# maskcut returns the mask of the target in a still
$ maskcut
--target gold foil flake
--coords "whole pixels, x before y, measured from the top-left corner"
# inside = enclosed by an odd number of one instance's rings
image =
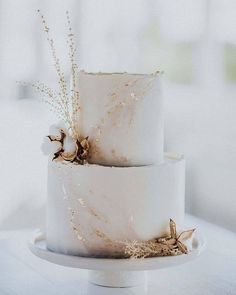
[[[95,232],[96,235],[101,238],[105,238],[107,236],[100,230],[96,229]]]
[[[99,213],[93,208],[87,205],[84,199],[83,198],[79,198],[77,199],[80,204],[83,208],[87,208],[88,212],[97,219],[106,223],[107,223],[107,219]]]
[[[105,222],[103,223],[108,223],[107,219],[99,213],[94,209],[90,207],[88,207],[88,210],[90,214],[99,220]]]
[[[78,226],[74,223],[74,219],[75,217],[76,211],[74,210],[70,207],[68,207],[68,211],[69,210],[71,215],[70,216],[70,223],[71,227],[77,238],[79,240],[83,242],[86,242],[86,240],[87,239],[83,238],[82,234],[81,234]]]
[[[71,221],[71,226],[73,231],[75,232],[77,239],[83,242],[86,242],[86,239],[84,238],[83,237],[80,233],[77,226],[72,222]]]
[[[77,237],[80,241],[84,241],[85,243],[85,239],[77,232]]]
[[[127,163],[128,162],[128,158],[126,156],[122,156],[121,159],[121,160],[123,163]]]
[[[111,95],[111,97],[113,101],[117,99],[118,97],[117,93],[113,92]]]
[[[131,92],[130,96],[133,98],[137,97],[136,96],[135,93]]]
[[[69,198],[68,193],[67,195],[67,190],[64,183],[63,182],[62,188],[64,197],[63,195],[63,199],[65,200],[68,200]],[[63,181],[63,180],[62,179],[62,181]]]
[[[115,240],[114,242],[109,236],[99,229],[95,229],[94,231],[95,235],[104,241],[105,243],[112,244],[112,245],[115,244]]]
[[[82,207],[86,207],[86,205],[84,199],[80,198],[78,198],[78,200],[79,202]]]

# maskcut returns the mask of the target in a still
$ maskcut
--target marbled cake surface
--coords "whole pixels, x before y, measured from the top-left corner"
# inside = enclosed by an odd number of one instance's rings
[[[80,71],[78,75],[77,84],[79,95],[80,112],[78,120],[78,124],[81,136],[84,137],[89,136],[91,147],[89,162],[101,165],[118,166],[137,166],[163,162],[163,134],[164,130],[163,109],[163,99],[161,93],[161,73],[156,73],[148,75],[121,73],[106,74],[102,73],[93,74]]]
[[[174,219],[179,226],[183,225],[184,213],[185,163],[183,156],[167,155],[163,164],[138,167],[109,167],[98,165],[76,165],[72,163],[57,161],[49,161],[47,216],[47,247],[54,251],[67,254],[101,256],[120,255],[123,246],[116,241],[133,240],[147,240],[164,234],[168,229],[169,218]]]

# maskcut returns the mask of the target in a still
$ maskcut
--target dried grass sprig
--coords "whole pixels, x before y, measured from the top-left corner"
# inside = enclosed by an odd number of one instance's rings
[[[74,34],[72,30],[71,23],[68,10],[66,12],[67,24],[68,28],[68,32],[67,36],[68,38],[67,42],[69,47],[69,58],[71,66],[71,79],[72,83],[71,96],[72,96],[71,101],[72,102],[71,106],[72,122],[73,126],[72,127],[76,134],[79,135],[78,124],[77,125],[78,120],[78,116],[80,108],[79,103],[79,93],[77,88],[76,81],[78,70],[78,66],[75,59],[76,49],[74,37]]]
[[[79,138],[79,134],[77,120],[78,115],[79,111],[79,93],[75,90],[76,86],[76,74],[78,70],[78,67],[75,61],[75,55],[76,51],[75,44],[73,37],[74,35],[72,32],[71,24],[68,11],[66,13],[67,22],[68,26],[67,42],[69,46],[69,58],[71,66],[72,82],[72,89],[70,92],[66,81],[65,74],[62,70],[60,65],[60,61],[57,55],[54,41],[50,34],[50,29],[42,13],[38,10],[39,15],[41,19],[42,23],[51,52],[53,60],[53,64],[56,71],[58,77],[58,81],[59,91],[57,92],[53,91],[50,87],[42,83],[36,82],[31,85],[38,91],[43,94],[47,103],[51,106],[52,110],[56,112],[60,119],[63,119],[67,126],[73,138],[76,140]]]
[[[37,81],[32,83],[31,82],[31,86],[38,92],[42,95],[42,99],[45,103],[49,105],[50,109],[58,116],[58,118],[64,120],[62,121],[67,121],[64,119],[70,115],[64,111],[64,107],[60,99],[58,98],[60,97],[57,92],[42,82]]]

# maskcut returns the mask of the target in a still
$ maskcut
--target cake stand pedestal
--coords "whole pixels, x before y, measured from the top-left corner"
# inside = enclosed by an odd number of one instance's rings
[[[147,270],[161,269],[178,265],[189,262],[199,256],[205,246],[205,242],[202,236],[198,234],[195,235],[192,246],[192,251],[186,255],[159,257],[140,259],[116,259],[84,257],[60,254],[51,251],[47,249],[45,235],[38,231],[34,236],[29,243],[29,247],[32,253],[43,259],[56,264],[64,266],[89,270],[89,282],[97,285],[109,287],[134,287],[145,283],[147,278]]]

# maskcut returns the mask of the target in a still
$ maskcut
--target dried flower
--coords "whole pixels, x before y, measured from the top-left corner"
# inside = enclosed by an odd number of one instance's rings
[[[191,247],[187,247],[186,242],[192,240],[193,234],[195,229],[185,231],[178,235],[177,232],[175,223],[171,218],[169,223],[170,231],[170,235],[168,236],[157,238],[151,240],[145,241],[131,241],[125,242],[125,257],[136,258],[156,257],[161,256],[171,256],[183,254],[187,254],[191,249]]]
[[[74,162],[78,164],[83,164],[87,163],[87,161],[89,154],[89,144],[88,137],[84,138],[81,140],[77,139],[75,140],[69,133],[62,122],[58,123],[60,124],[50,126],[50,131],[54,132],[54,134],[46,136],[48,140],[43,143],[42,149],[45,154],[53,154],[53,160],[60,158],[66,161]],[[51,143],[51,148],[50,146]]]
[[[58,141],[51,141],[48,136],[43,138],[45,139],[44,140],[41,146],[41,148],[42,152],[46,155],[50,155],[54,154],[60,150],[62,146],[60,142]]]
[[[76,143],[74,139],[70,136],[69,135],[68,133],[64,140],[63,145],[64,153],[66,153],[71,154],[76,153],[78,148]]]
[[[49,134],[53,134],[55,136],[60,137],[61,135],[61,131],[62,129],[65,133],[69,133],[65,130],[67,130],[66,126],[63,120],[61,120],[56,124],[54,124],[49,127]]]

